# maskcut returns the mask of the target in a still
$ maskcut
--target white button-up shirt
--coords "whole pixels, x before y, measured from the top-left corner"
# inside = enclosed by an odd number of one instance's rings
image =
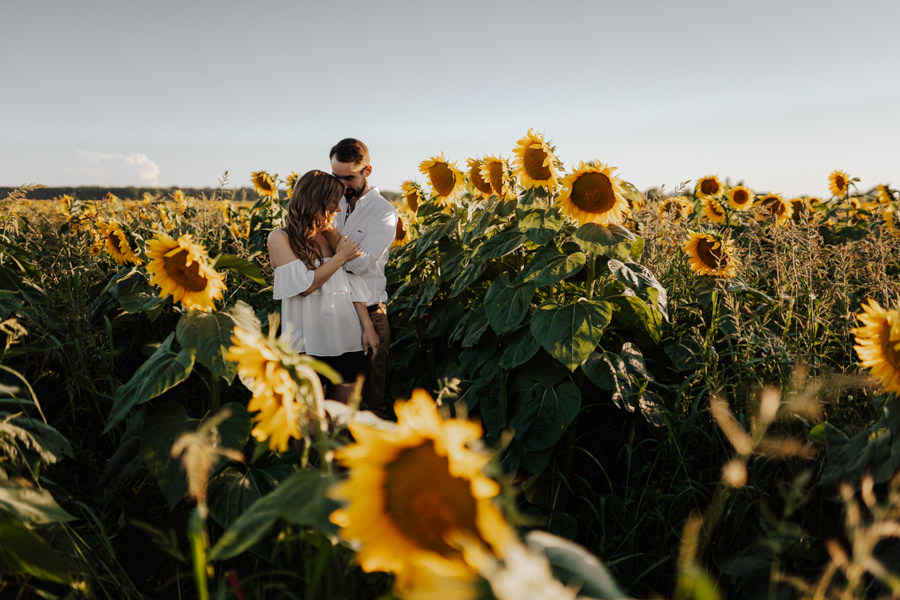
[[[363,254],[345,263],[344,268],[348,271],[360,276],[371,293],[365,302],[368,306],[387,301],[385,269],[388,260],[389,248],[395,238],[398,217],[396,210],[381,194],[374,186],[371,190],[358,199],[351,214],[346,198],[342,198],[340,202],[341,211],[335,217],[335,226],[338,232],[359,244]]]

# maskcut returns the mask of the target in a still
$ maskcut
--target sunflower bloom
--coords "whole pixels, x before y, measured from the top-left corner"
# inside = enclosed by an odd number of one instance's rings
[[[513,151],[515,155],[514,168],[516,176],[521,185],[526,189],[542,187],[552,192],[558,186],[557,175],[561,165],[555,155],[552,147],[545,141],[541,135],[529,129],[526,135],[518,141]]]
[[[727,216],[724,208],[720,202],[713,197],[709,196],[704,198],[701,202],[702,212],[705,217],[712,222],[719,224],[725,224]]]
[[[811,217],[811,210],[808,198],[804,197],[795,197],[790,201],[791,211],[791,218],[796,223],[805,222],[809,222]]]
[[[692,271],[700,275],[708,275],[716,277],[733,277],[736,273],[735,259],[731,240],[723,240],[712,235],[695,232],[691,232],[688,241],[684,244],[683,249],[690,257],[690,266]]]
[[[557,199],[557,203],[562,213],[572,216],[580,225],[590,222],[605,226],[622,223],[629,213],[628,204],[623,195],[621,180],[612,174],[614,168],[597,161],[587,163],[581,162],[575,170],[563,179],[562,188]]]
[[[668,197],[658,206],[658,213],[661,218],[673,222],[677,222],[686,220],[692,209],[691,205],[685,196],[678,196],[676,197]]]
[[[774,218],[777,225],[782,224],[791,218],[793,211],[792,204],[782,198],[780,194],[774,193],[770,193],[763,196],[758,200],[757,205],[763,215]]]
[[[465,188],[464,184],[465,176],[458,169],[455,162],[451,163],[447,161],[442,152],[440,156],[430,157],[419,164],[419,171],[428,177],[429,184],[434,191],[439,202],[444,206],[449,206],[461,195]]]
[[[748,210],[752,205],[755,196],[752,190],[744,186],[738,186],[731,188],[727,195],[728,203],[734,210],[741,211]]]
[[[483,161],[475,158],[468,158],[467,163],[468,170],[467,174],[469,181],[481,197],[486,198],[490,197],[492,193],[492,189],[489,181],[482,176],[482,171]]]
[[[505,159],[491,155],[486,157],[482,160],[481,177],[489,182],[494,195],[504,200],[510,200],[516,197],[512,184],[509,166]]]
[[[862,305],[862,311],[856,315],[862,325],[854,330],[856,344],[854,348],[859,356],[861,365],[865,367],[880,380],[887,391],[895,393],[900,392],[900,311],[895,309],[889,310],[882,308],[876,301],[869,299],[867,304]]]
[[[514,533],[492,501],[500,486],[481,472],[489,459],[488,455],[471,449],[466,445],[481,439],[481,425],[460,419],[442,420],[431,397],[423,390],[415,390],[409,401],[394,404],[399,424],[396,430],[386,431],[351,422],[349,428],[356,442],[335,452],[344,467],[349,467],[349,478],[334,490],[334,496],[349,503],[332,514],[331,520],[341,526],[343,538],[358,542],[361,548],[356,557],[364,572],[389,571],[396,574],[397,592],[412,591],[423,578],[452,577],[462,581],[475,581],[475,569],[465,562],[459,543],[473,544],[499,552],[514,540]],[[459,597],[475,597],[474,588],[469,596],[460,593]],[[422,564],[429,566],[423,573]]]
[[[889,188],[882,184],[877,185],[876,198],[879,204],[888,204],[893,202],[893,194]]]
[[[279,198],[276,181],[277,176],[273,176],[265,171],[251,172],[251,181],[257,193],[261,196],[272,198],[276,200]]]
[[[193,242],[190,234],[184,234],[176,240],[161,232],[148,242],[146,254],[149,259],[146,268],[151,275],[150,283],[160,286],[160,296],[172,295],[174,302],[180,302],[188,309],[210,311],[214,309],[214,300],[221,299],[226,288],[222,275],[209,266],[205,248],[201,245]]]
[[[844,171],[838,170],[834,170],[829,176],[829,189],[834,197],[843,197],[849,192],[849,177]]]
[[[127,263],[134,264],[141,264],[141,260],[132,248],[127,235],[119,223],[113,221],[99,224],[99,234],[102,241],[102,247],[114,260],[119,265],[123,265]]]
[[[402,202],[400,206],[401,211],[413,216],[417,214],[418,207],[422,204],[425,198],[424,193],[418,184],[409,180],[401,182]]]
[[[291,439],[300,439],[302,435],[301,426],[309,422],[314,413],[310,409],[310,405],[301,400],[311,394],[319,398],[322,394],[318,378],[309,366],[299,365],[280,348],[275,340],[265,338],[258,332],[247,331],[235,326],[232,336],[232,344],[224,358],[236,362],[239,374],[254,394],[247,406],[248,411],[258,413],[253,416],[254,426],[250,433],[260,442],[268,440],[271,451],[286,452]]]
[[[696,185],[695,194],[699,199],[713,198],[717,198],[722,195],[724,188],[717,175],[709,175],[699,179]]]
[[[402,215],[398,215],[395,237],[391,244],[391,247],[398,247],[407,244],[410,240],[410,234],[408,225],[405,219]]]
[[[293,171],[285,178],[285,183],[288,195],[290,196],[296,183],[300,177],[298,173]]]
[[[900,236],[900,229],[896,221],[896,216],[894,207],[892,205],[883,211],[882,218],[888,229],[894,237]]]

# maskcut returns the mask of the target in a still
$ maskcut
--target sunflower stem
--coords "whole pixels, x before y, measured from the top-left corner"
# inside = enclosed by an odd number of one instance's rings
[[[205,524],[205,514],[201,514],[201,508],[199,504],[191,514],[189,521],[189,534],[193,567],[193,573],[200,600],[209,600],[209,584],[207,572],[208,567],[207,560],[207,550],[209,542]]]
[[[596,276],[596,258],[591,255],[591,260],[587,261],[587,278],[586,285],[587,295],[587,299],[592,299],[594,290],[594,284]]]

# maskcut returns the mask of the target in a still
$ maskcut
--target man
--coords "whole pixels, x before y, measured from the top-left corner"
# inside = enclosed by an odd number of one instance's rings
[[[391,402],[387,396],[386,379],[390,332],[385,304],[387,300],[385,270],[390,246],[395,237],[398,217],[396,209],[367,181],[372,169],[368,148],[359,140],[347,138],[337,143],[330,151],[332,173],[344,184],[345,192],[340,204],[341,211],[335,216],[335,228],[339,234],[346,235],[360,246],[361,255],[345,263],[345,268],[363,278],[370,291],[366,305],[379,339],[377,351],[374,356],[370,353],[363,391],[361,407],[383,418],[395,420]]]

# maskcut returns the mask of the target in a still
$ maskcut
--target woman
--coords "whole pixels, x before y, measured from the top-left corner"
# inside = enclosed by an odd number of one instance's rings
[[[366,366],[366,353],[376,354],[378,339],[365,305],[368,290],[361,278],[340,268],[344,263],[360,255],[359,246],[345,236],[339,237],[335,248],[329,245],[325,232],[331,230],[335,213],[340,211],[339,202],[344,192],[344,185],[331,174],[315,170],[306,173],[296,183],[287,207],[285,227],[271,232],[268,237],[269,258],[274,270],[274,299],[282,301],[281,314],[282,329],[295,349],[327,363],[340,373],[345,382],[353,382]],[[347,384],[325,392],[335,399],[345,401],[351,386]]]

